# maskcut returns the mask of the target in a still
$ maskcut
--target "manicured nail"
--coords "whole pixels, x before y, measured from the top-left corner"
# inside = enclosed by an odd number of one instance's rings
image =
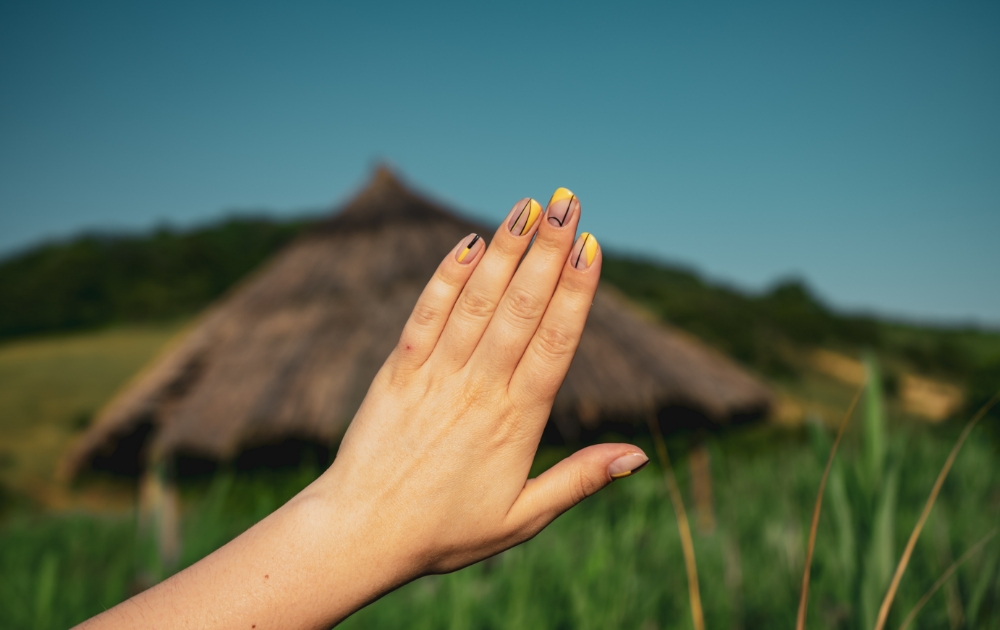
[[[567,189],[560,187],[553,194],[548,204],[547,215],[549,223],[557,227],[561,227],[567,224],[572,217],[574,212],[578,210],[580,205],[578,200],[574,193]]]
[[[642,453],[632,453],[618,458],[609,465],[608,471],[612,479],[618,479],[627,477],[639,471],[649,463],[649,459]]]
[[[580,270],[587,269],[593,262],[596,256],[598,249],[598,244],[596,239],[591,233],[583,232],[579,237],[570,255],[570,259],[573,267]]]
[[[463,240],[464,246],[460,246],[456,256],[458,262],[464,264],[468,264],[475,259],[477,253],[484,247],[484,243],[481,237],[477,234],[473,233]]]
[[[511,211],[508,225],[510,232],[516,235],[525,235],[532,228],[541,213],[542,209],[538,202],[530,198],[526,198],[518,202]]]

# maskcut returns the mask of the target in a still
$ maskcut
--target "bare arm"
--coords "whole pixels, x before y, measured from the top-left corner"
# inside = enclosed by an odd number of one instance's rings
[[[422,575],[456,570],[531,538],[563,512],[617,478],[639,470],[648,460],[639,448],[621,443],[586,447],[533,480],[527,476],[556,394],[574,356],[597,285],[602,261],[598,242],[587,233],[574,240],[580,216],[579,200],[560,188],[544,213],[534,201],[520,200],[486,249],[483,239],[470,234],[445,258],[418,300],[397,346],[377,376],[343,440],[335,462],[322,476],[288,503],[218,551],[162,583],[81,625],[85,628],[327,628],[383,594]]]

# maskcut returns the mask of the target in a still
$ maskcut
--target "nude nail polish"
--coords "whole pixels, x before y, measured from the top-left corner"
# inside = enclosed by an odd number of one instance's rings
[[[627,477],[639,471],[649,463],[649,459],[641,452],[639,453],[633,453],[620,457],[612,462],[609,466],[608,471],[611,478],[616,479]]]
[[[579,210],[580,203],[574,193],[568,189],[560,187],[553,194],[549,202],[547,210],[547,218],[550,224],[556,227],[561,227],[566,225],[572,217],[574,212]]]
[[[527,198],[519,201],[511,211],[508,226],[511,233],[515,235],[524,235],[528,233],[534,225],[542,211],[540,204],[532,198]]]
[[[582,232],[570,253],[570,261],[573,267],[580,270],[587,269],[593,262],[598,251],[598,244],[596,238],[591,234],[587,232]]]
[[[456,254],[457,263],[468,264],[475,258],[478,253],[485,245],[481,237],[477,234],[473,233],[463,240],[464,245],[460,246]]]

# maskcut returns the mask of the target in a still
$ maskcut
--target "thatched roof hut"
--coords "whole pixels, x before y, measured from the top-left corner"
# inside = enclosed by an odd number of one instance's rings
[[[342,435],[379,367],[391,351],[419,293],[445,253],[468,232],[494,232],[454,214],[407,189],[388,171],[380,168],[370,185],[338,212],[283,250],[214,305],[174,344],[111,401],[67,457],[64,472],[70,475],[92,468],[135,474],[153,457],[194,457],[223,462],[255,448],[296,439],[331,445]],[[771,402],[769,390],[731,361],[686,335],[645,318],[610,287],[600,287],[576,357],[554,404],[552,429],[570,442],[607,426],[608,421],[637,422],[655,410],[668,424],[677,412],[718,424],[765,412]]]

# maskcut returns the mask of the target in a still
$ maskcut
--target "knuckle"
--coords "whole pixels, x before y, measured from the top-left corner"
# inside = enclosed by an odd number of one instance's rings
[[[539,234],[533,246],[535,250],[540,251],[550,256],[557,257],[564,257],[567,253],[563,238],[561,234],[555,234],[549,231],[539,232]]]
[[[386,382],[387,386],[394,390],[398,390],[404,388],[409,383],[408,374],[397,367],[397,368],[390,371],[386,377]]]
[[[584,470],[578,469],[570,477],[570,495],[574,504],[576,504],[595,493],[599,488],[597,483],[587,475]]]
[[[564,273],[560,279],[560,288],[573,296],[574,300],[586,297],[588,305],[591,299],[591,297],[595,290],[594,284],[589,277],[582,274],[576,273],[568,274]]]
[[[575,337],[562,328],[555,326],[542,326],[536,333],[537,348],[542,355],[550,359],[560,359],[570,354],[574,351],[576,343]]]
[[[449,266],[439,271],[438,277],[444,285],[452,289],[461,289],[467,280],[467,273],[462,270],[464,269],[460,264],[457,268]]]
[[[461,312],[474,319],[483,319],[491,316],[495,310],[496,306],[496,300],[492,299],[488,296],[482,293],[474,291],[468,291],[463,293],[459,303],[459,308]]]
[[[533,321],[539,318],[544,311],[545,305],[539,298],[526,289],[520,288],[511,290],[505,299],[506,312],[513,321]]]
[[[505,258],[519,258],[524,251],[525,245],[511,235],[507,229],[506,224],[500,226],[491,244],[491,249]]]
[[[387,388],[390,390],[397,390],[405,386],[408,382],[409,370],[405,369],[399,362],[390,357],[390,359],[377,374],[373,382],[373,388]]]
[[[418,302],[412,311],[411,318],[414,323],[421,327],[430,326],[441,318],[441,311],[433,306],[423,302]]]

